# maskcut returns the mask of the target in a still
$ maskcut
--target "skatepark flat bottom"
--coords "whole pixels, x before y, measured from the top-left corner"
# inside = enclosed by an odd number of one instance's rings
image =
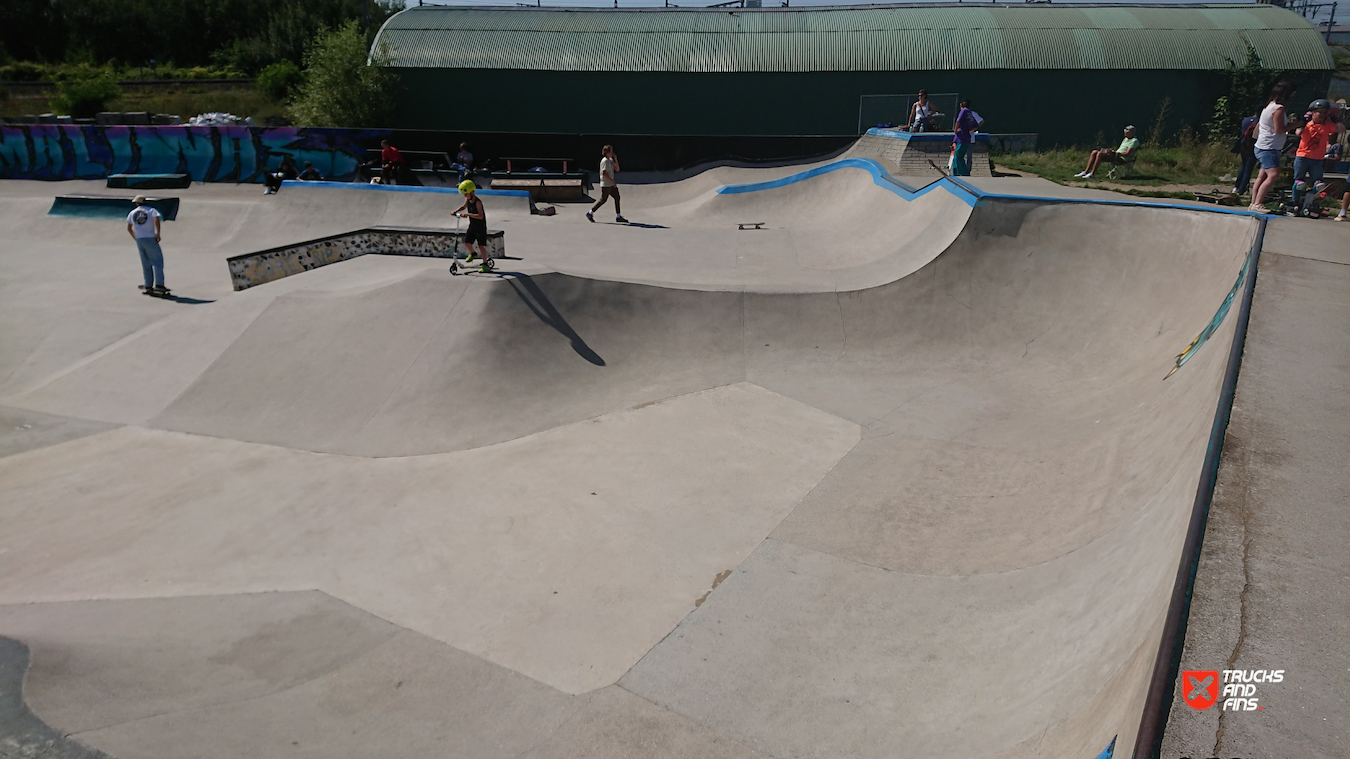
[[[16,423],[0,437],[0,631],[32,651],[24,695],[32,712],[58,732],[113,756],[1095,756],[1115,738],[1118,756],[1131,751],[1236,322],[1231,314],[1175,375],[1175,357],[1212,321],[1240,272],[1257,228],[1252,218],[1179,209],[992,200],[973,204],[942,188],[907,199],[851,168],[756,192],[717,194],[717,187],[790,175],[795,169],[718,169],[674,184],[625,187],[624,214],[645,226],[588,225],[579,205],[547,218],[490,197],[488,223],[505,230],[514,256],[493,275],[454,278],[438,261],[370,255],[232,293],[225,257],[378,224],[452,225],[445,199],[414,194],[192,186],[165,240],[168,282],[192,304],[139,297],[135,253],[102,221],[44,218],[50,185],[15,181],[0,186],[8,242],[0,255],[0,404]],[[745,218],[765,219],[765,230],[736,230]]]

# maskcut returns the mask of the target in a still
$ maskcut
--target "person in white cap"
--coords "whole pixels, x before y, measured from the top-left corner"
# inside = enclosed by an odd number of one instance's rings
[[[1132,124],[1124,128],[1122,141],[1117,149],[1103,148],[1092,151],[1087,166],[1084,171],[1076,174],[1074,178],[1091,179],[1102,162],[1119,165],[1131,160],[1139,145],[1139,141],[1136,136],[1136,130]]]
[[[148,205],[146,197],[139,195],[132,199],[136,206],[126,218],[128,233],[136,242],[143,270],[144,282],[142,289],[144,294],[157,297],[163,297],[169,294],[164,278],[164,257],[160,246],[161,236],[161,215],[156,209]]]

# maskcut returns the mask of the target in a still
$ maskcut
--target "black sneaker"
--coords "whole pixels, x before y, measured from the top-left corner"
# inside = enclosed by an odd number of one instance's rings
[[[615,222],[618,223],[629,223],[628,220],[620,215],[616,215]]]

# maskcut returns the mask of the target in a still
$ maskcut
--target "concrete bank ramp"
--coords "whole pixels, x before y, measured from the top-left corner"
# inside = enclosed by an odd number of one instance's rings
[[[125,391],[139,425],[0,460],[11,503],[5,510],[5,604],[320,589],[367,612],[571,695],[618,686],[743,746],[775,756],[1095,756],[1117,735],[1117,756],[1131,751],[1236,320],[1231,315],[1185,367],[1164,381],[1176,355],[1209,323],[1232,287],[1256,232],[1252,219],[1174,209],[991,201],[965,208],[947,244],[921,252],[926,227],[951,223],[947,199],[897,222],[848,209],[889,204],[893,195],[843,169],[787,188],[727,197],[707,188],[659,188],[633,205],[667,228],[716,231],[750,213],[786,224],[818,210],[817,194],[847,200],[824,214],[857,240],[829,272],[856,271],[855,286],[793,290],[781,280],[762,290],[729,277],[662,287],[617,278],[542,272],[464,278],[429,269],[392,281],[267,296],[269,284],[245,293],[233,336],[158,400],[131,389],[147,354],[121,380],[96,365],[16,399],[51,412],[106,409]],[[548,228],[555,241],[609,233],[584,221]],[[118,473],[152,465],[157,476],[111,485]],[[103,400],[89,406],[78,388],[97,377]],[[73,490],[60,473],[75,471],[89,482]]]

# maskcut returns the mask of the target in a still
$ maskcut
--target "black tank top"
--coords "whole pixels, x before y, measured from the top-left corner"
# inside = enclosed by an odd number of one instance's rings
[[[480,214],[484,218],[472,218],[472,215],[468,220],[469,226],[473,228],[482,227],[486,227],[485,213],[483,207],[481,199],[476,197],[466,201],[466,206],[465,211],[469,214]]]

